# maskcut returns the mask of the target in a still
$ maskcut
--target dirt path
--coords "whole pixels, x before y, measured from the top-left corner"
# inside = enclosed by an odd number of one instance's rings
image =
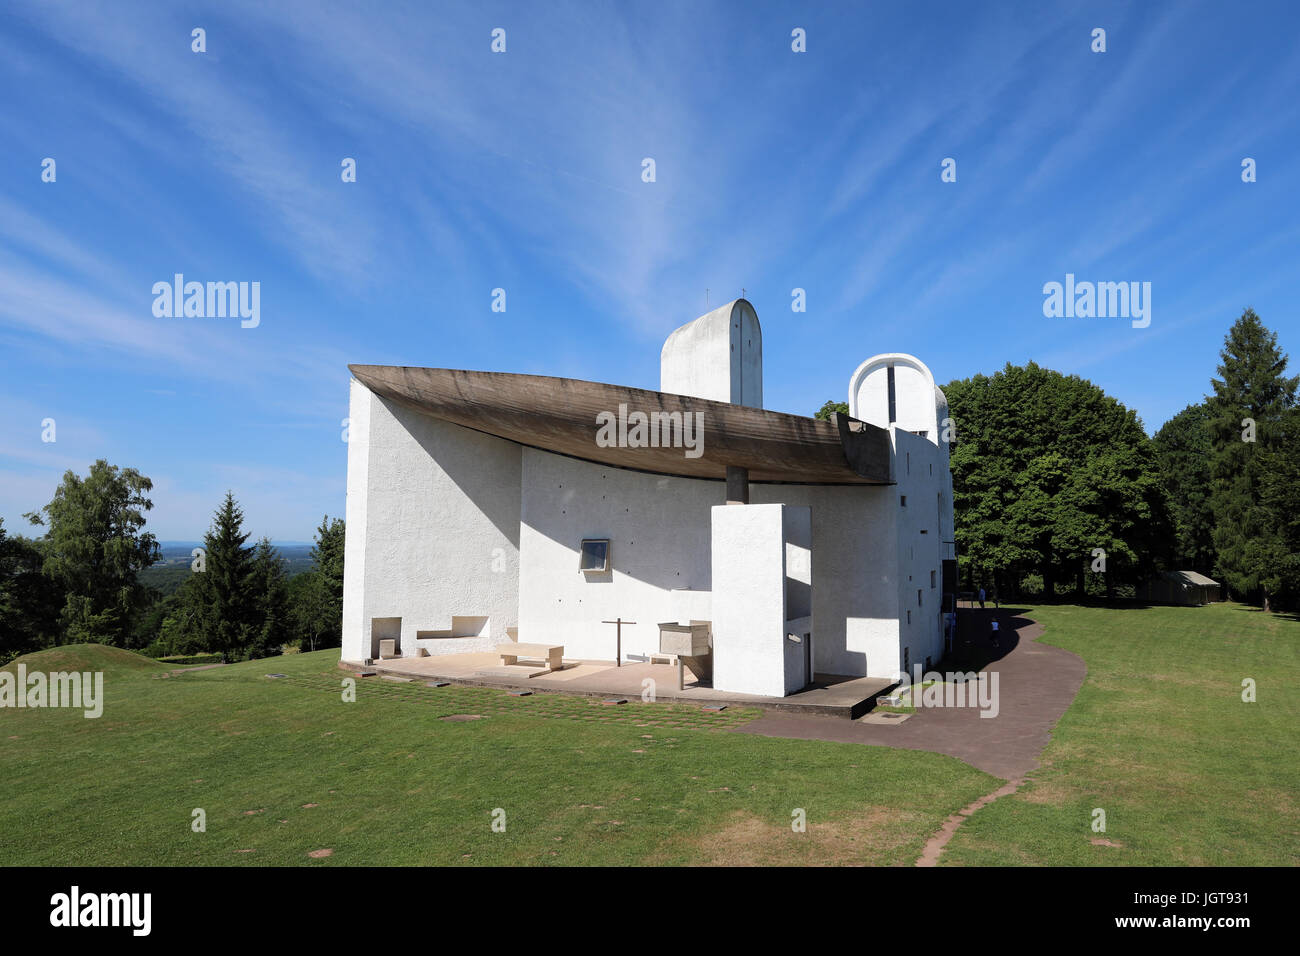
[[[982,807],[1017,790],[1039,763],[1052,729],[1074,699],[1087,673],[1083,660],[1071,652],[1038,643],[1044,628],[1015,608],[991,609],[970,611],[974,632],[984,636],[965,651],[971,666],[961,665],[963,670],[983,670],[998,677],[997,715],[982,718],[977,707],[920,708],[903,723],[884,725],[768,712],[762,717],[733,731],[773,736],[870,744],[944,753],[1008,781],[949,817],[941,829],[927,842],[916,866],[933,866],[962,823]],[[988,638],[990,620],[996,616],[1001,628],[1001,647],[993,648]]]
[[[932,867],[937,865],[940,854],[963,822],[978,810],[997,799],[1014,793],[1023,783],[1023,779],[1015,779],[1008,782],[996,790],[981,797],[966,807],[949,817],[941,829],[928,841],[916,863],[920,867]]]

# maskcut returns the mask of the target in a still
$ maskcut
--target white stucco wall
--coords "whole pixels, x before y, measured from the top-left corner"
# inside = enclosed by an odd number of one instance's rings
[[[810,507],[812,532],[814,672],[818,673],[861,676],[892,677],[897,668],[899,628],[899,592],[897,580],[897,500],[892,486],[816,486],[752,484],[751,504],[779,502]]]
[[[401,618],[400,652],[407,657],[419,646],[434,654],[489,649],[507,638],[506,628],[517,625],[521,446],[390,404],[354,381],[351,394],[343,650],[343,659],[358,660],[372,656],[371,623],[377,618]],[[455,623],[478,636],[416,640],[419,631],[452,631]]]
[[[369,626],[365,619],[365,584],[367,523],[369,496],[370,421],[372,405],[377,398],[354,378],[350,384],[349,408],[347,485],[345,507],[344,591],[342,621],[342,659],[347,660],[361,660],[369,657]]]
[[[520,536],[520,640],[564,644],[567,657],[610,660],[614,652],[614,626],[599,623],[621,617],[638,623],[623,629],[623,655],[644,655],[657,650],[659,621],[712,620],[711,508],[726,500],[723,482],[657,476],[608,467],[527,448],[523,450],[522,526]],[[899,666],[896,498],[890,486],[812,486],[752,484],[751,503],[786,503],[810,508],[815,672],[892,677]],[[578,572],[578,549],[583,538],[611,538],[612,571],[602,576]]]
[[[712,508],[712,568],[715,585],[712,626],[714,643],[713,684],[719,690],[779,697],[787,694],[786,669],[786,571],[784,506],[779,504],[720,505]]]
[[[623,656],[639,656],[658,651],[658,622],[709,619],[711,580],[709,557],[709,508],[725,499],[723,482],[666,477],[618,469],[527,448],[523,452],[521,524],[520,641],[564,644],[566,657],[612,660],[615,652],[615,627],[600,622],[620,618],[637,624],[623,627]],[[578,549],[583,538],[609,538],[611,570],[601,575],[578,571]]]
[[[738,298],[679,328],[669,335],[661,351],[661,391],[762,408],[763,402],[762,379],[762,335],[756,312],[748,301]]]
[[[890,427],[888,393],[889,366],[894,366],[895,386],[895,424],[900,428],[913,432],[925,431],[928,440],[937,441],[936,388],[930,370],[916,357],[902,353],[886,353],[866,360],[854,373],[850,381],[848,401],[850,416],[885,428]]]

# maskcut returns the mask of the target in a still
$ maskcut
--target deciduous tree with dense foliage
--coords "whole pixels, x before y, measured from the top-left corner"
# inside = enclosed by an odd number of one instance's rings
[[[1105,569],[1098,583],[1110,593],[1116,584],[1137,582],[1163,566],[1168,559],[1172,522],[1153,447],[1136,414],[1086,380],[1042,368],[1031,362],[1025,367],[1010,366],[990,377],[979,375],[944,385],[957,436],[952,458],[956,528],[963,578],[971,586],[994,584],[1003,594],[1015,591],[1024,574],[1041,574],[1045,594],[1054,595],[1058,581],[1070,580],[1081,593],[1095,565]]]
[[[26,516],[33,524],[49,526],[42,542],[44,572],[64,591],[60,621],[63,640],[70,643],[94,642],[126,646],[137,613],[141,610],[146,589],[137,581],[138,572],[159,560],[159,548],[154,535],[143,530],[152,502],[146,495],[152,488],[151,480],[132,468],[118,468],[101,459],[95,462],[84,479],[67,470],[52,500],[38,512]]]
[[[836,402],[832,400],[827,400],[819,410],[815,413],[814,418],[820,420],[829,421],[832,413],[836,413],[847,416],[849,412],[849,405],[845,402]]]
[[[58,617],[63,594],[53,580],[43,573],[44,557],[40,542],[20,536],[9,536],[0,518],[0,664],[19,654],[27,653],[56,643],[59,635]]]
[[[1165,423],[1153,439],[1168,495],[1176,529],[1175,563],[1179,569],[1193,570],[1208,576],[1215,574],[1216,558],[1213,537],[1215,521],[1210,501],[1211,487],[1211,461],[1213,446],[1210,426],[1212,414],[1207,403],[1202,402],[1188,407]]]

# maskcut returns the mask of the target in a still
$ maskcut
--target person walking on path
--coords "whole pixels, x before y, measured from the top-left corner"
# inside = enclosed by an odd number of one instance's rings
[[[978,601],[981,609],[985,608],[986,593],[985,589],[981,586],[978,591]]]
[[[1000,647],[999,638],[999,623],[996,618],[991,621],[991,642],[994,647]]]

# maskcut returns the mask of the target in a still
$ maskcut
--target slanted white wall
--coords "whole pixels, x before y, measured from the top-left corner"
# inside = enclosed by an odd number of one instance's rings
[[[369,624],[365,619],[366,589],[366,547],[370,493],[369,473],[371,409],[377,397],[353,378],[350,384],[345,524],[344,585],[342,620],[342,659],[347,660],[362,660],[370,657]]]
[[[762,335],[756,312],[748,301],[738,298],[679,328],[669,335],[661,351],[661,391],[762,408],[763,403],[762,380]]]
[[[413,656],[418,645],[433,654],[489,649],[507,639],[506,628],[517,625],[521,446],[418,413],[384,400],[354,381],[351,392],[347,524],[345,563],[343,659],[358,660],[372,657],[371,622],[376,618],[401,618],[400,653]],[[452,631],[454,618],[471,619],[488,617],[486,625],[474,620],[458,622],[473,636],[417,640],[418,631]]]

